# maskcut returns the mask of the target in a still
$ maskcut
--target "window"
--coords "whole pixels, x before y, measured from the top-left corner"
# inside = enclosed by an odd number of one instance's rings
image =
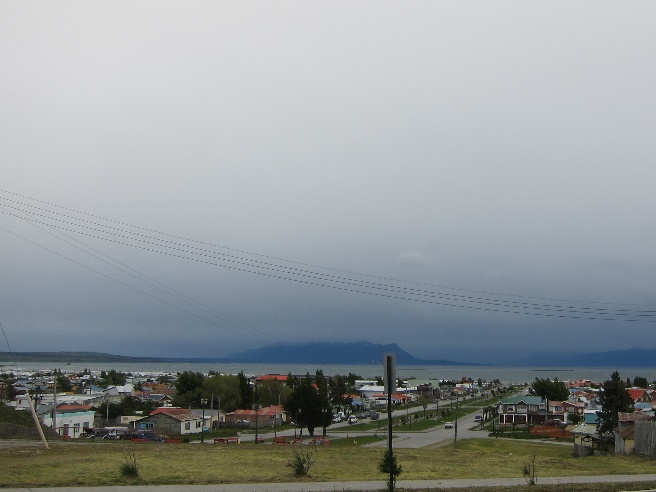
[[[554,406],[554,411],[557,412],[561,412],[563,411],[563,407],[561,406]]]
[[[518,405],[517,408],[517,412],[526,412],[527,410],[527,409],[526,405]]]
[[[530,405],[529,408],[530,411],[537,411],[537,406],[535,405]]]
[[[145,425],[145,429],[153,429],[154,427],[154,423],[152,422],[146,422]]]
[[[186,422],[185,425],[185,430],[190,430],[191,426],[190,428],[190,422]]]
[[[75,423],[74,426],[74,435],[78,434],[80,431],[80,423]]]
[[[507,408],[507,412],[509,412],[510,413],[515,411],[514,406],[510,405],[508,405]]]
[[[89,422],[84,422],[83,425],[83,429],[89,429],[90,427]]]
[[[196,428],[200,428],[201,427],[201,423],[202,422],[198,421],[196,423]]]

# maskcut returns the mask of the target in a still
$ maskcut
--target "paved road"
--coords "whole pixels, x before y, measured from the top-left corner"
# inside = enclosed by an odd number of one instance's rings
[[[52,492],[149,492],[153,491],[172,492],[309,492],[366,491],[383,490],[387,488],[384,481],[312,482],[300,481],[288,483],[238,484],[218,485],[174,485],[140,486],[72,487],[42,488],[23,488],[1,489],[5,492],[24,492],[29,491]],[[513,486],[526,485],[526,481],[521,478],[502,478],[494,479],[423,480],[397,480],[397,487],[405,489],[451,489],[488,486]],[[592,483],[656,482],[656,474],[649,475],[625,475],[582,477],[538,477],[538,485]]]
[[[454,441],[455,435],[455,429],[445,429],[442,425],[426,431],[412,432],[404,432],[394,429],[394,448],[421,448],[431,446],[439,446],[446,445]],[[346,423],[332,424],[328,429],[328,433],[335,437],[348,437],[357,440],[358,436],[387,434],[387,414],[381,414],[380,425],[380,430],[364,431],[350,431],[351,426]],[[470,430],[476,426],[474,419],[476,412],[462,418],[458,422],[458,439],[484,438],[488,436],[488,431]],[[387,440],[382,440],[365,446],[369,447],[387,447]],[[405,416],[409,412],[405,408],[393,412],[393,418]],[[275,433],[269,432],[267,427],[267,432],[258,434],[265,440],[272,440]],[[423,414],[423,407],[414,407],[409,410],[410,414]],[[276,434],[294,437],[294,430],[282,432]],[[246,434],[242,436],[242,440],[255,439],[254,434]],[[440,408],[446,408],[448,401],[440,401]]]

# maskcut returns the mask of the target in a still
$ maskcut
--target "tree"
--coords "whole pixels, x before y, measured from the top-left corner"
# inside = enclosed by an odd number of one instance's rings
[[[333,407],[337,407],[342,412],[347,403],[347,399],[345,396],[348,390],[347,383],[346,379],[342,376],[338,375],[328,381],[329,396],[330,402]]]
[[[220,400],[220,409],[229,412],[236,410],[240,403],[240,381],[238,376],[234,375],[225,375],[215,374],[204,379],[202,386],[202,395],[210,401],[214,395],[214,401],[213,406],[219,409],[219,398]]]
[[[61,369],[56,369],[52,372],[55,379],[57,392],[67,392],[72,391],[73,387],[69,378],[62,374]]]
[[[529,386],[529,393],[532,395],[537,395],[550,401],[566,401],[570,394],[567,386],[556,378],[552,382],[549,378],[544,379],[536,377],[534,382]]]
[[[173,405],[184,407],[190,405],[198,406],[200,403],[202,387],[205,376],[199,372],[185,371],[181,373],[178,373],[175,385],[176,389],[176,395],[173,400]]]
[[[649,388],[649,383],[647,379],[648,378],[636,376],[633,381],[633,385],[634,387],[643,388]]]
[[[391,474],[390,471],[390,450],[386,449],[382,458],[378,465],[379,471],[388,475],[387,483],[387,487],[389,492],[393,492],[398,475],[402,472],[402,466],[397,464],[396,455],[392,455],[392,463]]]
[[[285,402],[284,407],[287,413],[293,416],[300,427],[307,427],[309,434],[313,437],[315,428],[320,427],[324,425],[325,420],[332,419],[332,414],[330,408],[327,408],[327,400],[323,400],[318,390],[312,385],[312,381],[308,373],[305,378],[298,382],[296,386]],[[331,415],[326,415],[329,411]],[[323,412],[324,408],[327,411]]]
[[[608,437],[612,436],[613,430],[618,424],[618,412],[633,412],[633,401],[620,377],[619,373],[616,371],[612,373],[610,380],[606,380],[602,385],[598,396],[598,400],[601,410],[597,412],[599,420],[597,426],[597,431],[601,436]]]
[[[255,401],[255,397],[254,390],[249,381],[244,374],[242,370],[238,374],[239,381],[240,399],[239,406],[243,409],[251,409]]]
[[[111,386],[116,386],[125,385],[127,380],[127,375],[121,372],[111,369],[109,372],[101,371],[101,381],[99,381],[99,385],[104,387]]]
[[[429,400],[426,395],[422,393],[418,398],[418,402],[423,408],[424,413],[424,417],[426,417],[426,412],[429,402]]]
[[[285,400],[292,391],[287,385],[277,380],[272,380],[268,381],[264,381],[256,385],[257,393],[257,401],[264,406],[278,405],[280,403]]]

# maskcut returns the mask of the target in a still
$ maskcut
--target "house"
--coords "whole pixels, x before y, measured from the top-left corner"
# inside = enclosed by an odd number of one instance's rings
[[[203,424],[202,417],[191,411],[186,409],[174,407],[159,407],[147,416],[135,422],[135,429],[140,430],[146,430],[161,434],[172,435],[201,433],[203,428]]]
[[[615,454],[629,454],[635,449],[636,439],[635,426],[636,422],[648,422],[652,420],[652,416],[639,412],[633,412],[629,413],[625,412],[618,412],[618,427],[614,430],[615,440]]]
[[[568,427],[568,429],[574,436],[574,454],[580,457],[584,457],[596,451],[606,451],[606,442],[600,439],[597,433],[597,429],[596,424],[584,424]]]
[[[255,380],[255,384],[258,384],[270,381],[277,381],[284,384],[286,383],[288,379],[288,375],[272,374],[265,374],[267,375],[262,375],[256,378]]]
[[[631,388],[627,390],[629,394],[635,403],[643,403],[647,402],[648,403],[652,402],[652,398],[650,392],[644,389],[638,388]]]
[[[119,386],[111,386],[106,389],[105,394],[109,401],[117,403],[121,401],[126,397],[134,397],[136,394],[135,390],[134,385],[130,384]]]
[[[155,403],[160,406],[170,406],[172,401],[171,396],[165,394],[153,393],[148,394],[144,394],[142,400],[149,400]]]
[[[543,422],[546,420],[547,409],[545,400],[539,396],[531,396],[519,395],[500,401],[497,408],[500,425],[528,424],[533,424]]]
[[[53,428],[56,420],[56,432],[65,438],[80,438],[85,432],[93,427],[95,411],[90,406],[77,404],[68,404],[64,403],[57,406],[56,413],[56,419],[52,419],[54,418],[52,405],[45,405],[41,406],[38,412],[44,425]]]

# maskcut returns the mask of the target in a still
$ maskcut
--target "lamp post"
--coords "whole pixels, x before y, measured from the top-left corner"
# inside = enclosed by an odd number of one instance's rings
[[[200,403],[201,401],[202,415],[201,436],[201,443],[205,442],[204,441],[204,435],[205,419],[204,412],[205,406],[207,403],[207,398],[201,398]]]
[[[296,415],[296,422],[295,435],[295,439],[297,439],[297,431],[300,425],[300,415],[302,410],[300,409],[298,409],[298,411]],[[302,429],[301,427],[301,431],[302,433]]]
[[[255,442],[257,445],[258,441],[258,414],[261,407],[260,405],[256,404],[254,404],[252,408],[255,412],[255,420],[256,428],[255,426],[256,431],[255,436]]]
[[[458,423],[459,400],[459,396],[456,392],[456,412],[455,421],[454,438],[454,442],[457,441]]]
[[[321,411],[322,411],[322,418],[323,434],[324,439],[326,436],[326,422],[327,408],[323,407]]]

